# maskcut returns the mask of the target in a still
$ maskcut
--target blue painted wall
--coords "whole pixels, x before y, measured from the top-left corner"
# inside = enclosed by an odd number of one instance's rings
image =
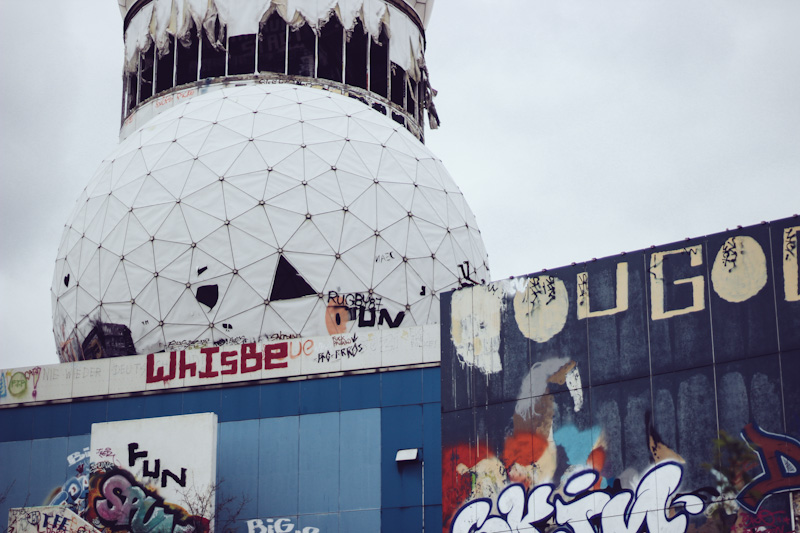
[[[8,499],[0,507],[0,517],[5,517],[9,507],[47,504],[53,491],[76,473],[68,466],[67,456],[88,446],[92,423],[215,411],[219,417],[217,470],[223,497],[244,495],[247,502],[239,517],[237,532],[247,533],[246,520],[288,517],[297,528],[318,527],[321,533],[424,531],[441,531],[440,369],[432,368],[302,381],[248,386],[0,410],[0,491],[11,485]],[[394,461],[397,449],[423,447],[425,490],[421,462],[401,465]]]

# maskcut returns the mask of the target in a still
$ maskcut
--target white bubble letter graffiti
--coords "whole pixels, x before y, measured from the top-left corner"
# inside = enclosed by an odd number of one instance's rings
[[[460,360],[469,365],[476,367],[486,374],[491,374],[501,371],[502,367],[499,353],[502,306],[502,294],[491,286],[476,286],[453,293],[451,308],[451,336]]]

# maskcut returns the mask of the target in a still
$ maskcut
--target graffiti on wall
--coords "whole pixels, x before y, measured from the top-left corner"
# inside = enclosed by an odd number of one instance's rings
[[[335,291],[329,291],[327,298],[327,304],[325,318],[326,330],[332,335],[347,333],[351,329],[349,325],[357,323],[359,328],[372,327],[385,324],[390,328],[396,328],[401,325],[405,316],[405,311],[399,311],[393,318],[388,309],[382,306],[382,297],[367,293],[347,293],[341,294]]]
[[[47,504],[51,506],[62,506],[70,509],[79,515],[85,511],[89,488],[90,464],[90,457],[89,448],[87,447],[82,450],[74,452],[67,456],[68,470],[72,475],[68,477],[62,486],[57,488],[53,491],[48,499]]]
[[[290,533],[294,532],[299,533],[320,533],[320,529],[315,527],[308,526],[303,528],[298,528],[292,519],[288,518],[269,518],[265,520],[257,519],[247,520],[247,533]]]
[[[764,500],[774,494],[800,490],[800,443],[797,439],[784,435],[774,434],[763,430],[754,424],[749,424],[742,432],[742,437],[757,455],[761,470],[759,474],[742,488],[737,497],[738,504],[751,513],[757,513]]]
[[[206,518],[190,514],[182,507],[166,502],[156,490],[137,481],[131,473],[123,469],[115,468],[103,473],[93,475],[90,493],[90,502],[86,517],[94,524],[108,531],[128,531],[132,533],[201,533],[209,531],[210,521]]]
[[[23,398],[30,392],[31,398],[35,400],[37,396],[37,389],[42,370],[39,366],[23,371],[16,371],[8,370],[4,372],[0,372],[0,398],[5,397],[9,395],[16,398]]]
[[[599,467],[593,458],[564,480],[562,484],[521,482],[502,460],[492,461],[486,458],[487,463],[477,468],[461,470],[470,474],[469,503],[459,509],[452,521],[451,533],[486,533],[494,531],[518,531],[543,532],[551,525],[565,526],[576,533],[662,531],[685,533],[688,529],[688,515],[699,515],[717,503],[710,500],[720,492],[707,487],[693,493],[679,493],[685,466],[683,460],[668,459],[651,466],[634,485],[624,489],[620,480],[610,485],[594,467]],[[784,511],[760,510],[761,504],[774,494],[800,490],[800,448],[795,438],[767,433],[751,423],[743,430],[742,436],[758,455],[763,471],[739,491],[736,499],[744,511],[737,518],[737,531],[791,531],[790,514]],[[448,457],[457,460],[457,453],[451,450]],[[768,456],[780,459],[768,462]]]
[[[787,400],[800,406],[800,395],[779,346],[800,349],[797,244],[799,226],[791,220],[736,231],[456,291],[443,297],[442,379],[443,507],[445,531],[471,533],[495,531],[624,532],[654,531],[748,533],[793,531],[791,506],[800,492],[800,424],[783,419]]]
[[[645,473],[634,489],[610,488],[595,490],[600,477],[597,471],[589,469],[573,474],[563,486],[563,494],[558,494],[553,484],[541,484],[527,491],[522,483],[506,485],[495,501],[487,498],[475,499],[459,510],[454,519],[451,531],[455,533],[484,533],[499,531],[542,533],[551,521],[576,533],[612,532],[617,533],[637,533],[645,527],[649,532],[685,532],[688,524],[687,515],[698,515],[706,508],[703,499],[695,494],[677,494],[683,475],[683,466],[677,462],[667,461],[654,466]],[[493,508],[497,510],[497,515],[490,514]]]
[[[217,416],[212,413],[163,417],[93,424],[91,438],[91,473],[86,518],[98,528],[109,533],[122,530],[134,533],[201,533],[207,531],[215,511],[213,491],[216,481],[216,454]]]
[[[363,344],[359,342],[357,333],[350,335],[333,335],[333,340],[334,348],[317,354],[317,362],[328,362],[332,360],[347,359],[354,358],[364,350]]]
[[[41,507],[14,508],[9,510],[8,533],[98,533],[94,528],[71,510],[61,506],[45,506]]]
[[[188,387],[335,372],[346,370],[371,369],[389,365],[404,365],[438,360],[440,332],[437,325],[369,331],[358,330],[310,338],[300,338],[291,335],[275,334],[263,342],[227,343],[201,347],[175,349],[165,352],[95,360],[84,360],[66,364],[8,370],[0,370],[0,405],[8,405],[66,399],[95,397],[113,391],[142,392],[151,390]]]
[[[149,453],[145,450],[140,450],[139,442],[128,443],[128,467],[133,468],[141,465],[141,479],[151,479],[153,483],[163,488],[167,487],[169,480],[181,487],[186,487],[187,479],[186,480],[187,469],[183,467],[174,470],[179,471],[179,475],[165,467],[162,471],[161,463],[161,459],[157,458],[153,459],[148,459]]]

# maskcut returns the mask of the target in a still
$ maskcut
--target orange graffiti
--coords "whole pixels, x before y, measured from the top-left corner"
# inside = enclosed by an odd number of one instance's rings
[[[606,457],[605,448],[599,447],[593,449],[590,453],[586,464],[599,473],[602,472]],[[601,490],[602,476],[598,476],[598,479],[593,488],[593,490]]]
[[[331,299],[328,304],[326,311],[325,319],[327,331],[331,335],[346,333],[347,331],[347,325],[349,318],[349,312],[347,308],[338,304],[335,299]]]
[[[536,462],[544,453],[548,445],[547,439],[537,434],[533,433],[524,432],[509,436],[506,440],[502,456],[504,464],[508,468],[515,463],[522,465],[530,465]]]

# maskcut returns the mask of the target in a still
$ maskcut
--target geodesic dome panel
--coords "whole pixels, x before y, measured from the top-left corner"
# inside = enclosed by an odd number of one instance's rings
[[[409,326],[439,322],[439,292],[488,279],[486,252],[473,215],[449,174],[429,150],[402,127],[354,99],[311,88],[278,84],[223,89],[194,98],[165,112],[128,137],[100,167],[78,200],[61,239],[52,288],[55,336],[61,361],[159,351],[173,347],[339,333],[363,328]]]

